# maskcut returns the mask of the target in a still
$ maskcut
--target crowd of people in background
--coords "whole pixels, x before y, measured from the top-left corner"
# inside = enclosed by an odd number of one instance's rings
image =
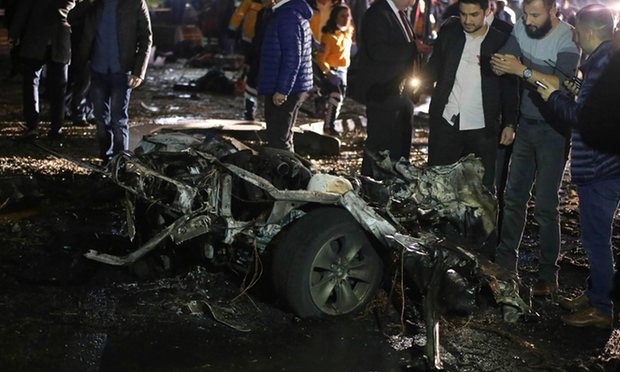
[[[383,153],[393,161],[408,161],[411,147],[415,95],[408,83],[414,74],[422,83],[414,91],[430,95],[428,165],[451,165],[470,153],[480,158],[484,170],[483,185],[502,202],[498,228],[486,253],[518,279],[519,253],[529,199],[535,193],[534,217],[539,228],[540,269],[531,293],[536,296],[554,296],[558,289],[558,258],[561,244],[558,205],[558,194],[567,160],[571,160],[572,180],[577,186],[580,205],[582,243],[590,264],[590,277],[583,296],[559,301],[562,306],[575,312],[562,319],[571,326],[611,327],[612,305],[609,295],[613,284],[614,264],[611,242],[613,220],[620,201],[620,146],[616,145],[620,124],[617,104],[619,49],[614,13],[604,5],[550,0],[355,0],[241,0],[236,8],[231,0],[166,0],[175,21],[183,24],[191,8],[204,36],[217,35],[222,52],[237,51],[245,55],[247,65],[244,119],[255,120],[259,97],[263,97],[267,146],[294,152],[292,131],[299,109],[313,88],[318,92],[317,106],[324,120],[324,133],[339,136],[334,124],[347,94],[366,106],[367,136],[360,174],[375,177],[372,163]],[[88,98],[92,106],[103,161],[128,148],[128,105],[131,91],[143,82],[153,38],[146,0],[104,0],[84,1],[22,0],[6,2],[11,37],[19,49],[23,79],[24,138],[37,136],[40,111],[38,91],[42,68],[46,65],[50,95],[51,125],[48,138],[59,141],[65,116],[64,94],[68,89],[74,98],[70,108],[76,126],[86,120],[81,104]],[[604,118],[599,114],[601,102],[606,102]]]

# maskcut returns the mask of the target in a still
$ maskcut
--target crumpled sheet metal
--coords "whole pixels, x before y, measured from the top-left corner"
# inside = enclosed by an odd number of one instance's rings
[[[523,301],[519,294],[519,290],[517,282],[513,280],[506,281],[496,280],[495,283],[491,282],[490,287],[494,295],[494,297],[497,303],[503,305],[503,317],[505,321],[513,323],[517,321],[521,315],[525,314],[530,310],[530,306]]]
[[[198,191],[192,187],[155,171],[139,162],[138,159],[133,157],[128,154],[121,153],[112,159],[111,166],[112,171],[111,178],[117,185],[134,194],[147,200],[155,202],[159,200],[158,196],[149,194],[149,182],[155,179],[166,182],[173,185],[176,189],[175,199],[172,205],[167,205],[168,208],[185,214],[192,212],[193,203]],[[128,173],[137,176],[132,179],[133,184],[129,183]]]
[[[144,136],[138,145],[135,152],[138,154],[146,154],[156,152],[180,152],[185,151],[191,148],[198,147],[202,142],[202,140],[194,136],[179,132],[171,132],[169,133],[160,133],[153,135]]]
[[[486,280],[496,302],[502,306],[504,320],[508,322],[516,322],[520,316],[526,314],[531,310],[531,306],[523,300],[520,294],[518,281],[514,273],[509,272],[494,263],[486,261],[481,263],[480,267],[480,271]]]
[[[432,211],[442,218],[455,219],[464,222],[472,217],[480,221],[487,237],[496,226],[498,208],[495,198],[482,187],[482,178],[484,171],[481,161],[472,155],[468,155],[452,165],[427,167],[416,167],[403,160],[394,163],[389,160],[388,154],[380,154],[381,158],[377,159],[377,166],[387,173],[393,174],[396,176],[383,181],[390,187],[392,198],[402,201],[414,201],[421,213]],[[471,212],[474,216],[468,216]]]

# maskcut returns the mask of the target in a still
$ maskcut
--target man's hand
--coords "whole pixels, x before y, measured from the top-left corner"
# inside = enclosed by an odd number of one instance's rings
[[[287,100],[287,96],[278,92],[275,92],[272,99],[274,105],[279,106],[280,106]]]
[[[516,75],[521,77],[525,67],[519,60],[516,56],[507,54],[501,54],[497,53],[491,56],[491,66],[494,72],[499,75],[508,74]]]
[[[571,79],[569,80],[565,80],[563,84],[566,88],[572,95],[577,96],[579,92],[580,88],[580,85],[575,82],[575,81]]]
[[[537,84],[536,83],[537,91],[540,94],[544,101],[548,101],[549,98],[552,93],[558,90],[559,90],[558,81],[551,81],[549,80],[543,79],[539,81],[545,86],[543,87],[541,86]]]
[[[141,84],[143,81],[143,79],[133,75],[129,75],[128,78],[128,86],[130,89],[134,89],[141,85]]]
[[[416,39],[415,42],[418,53],[426,55],[430,54],[431,51],[432,53],[432,46],[426,44],[420,40]]]
[[[510,126],[506,126],[502,131],[501,133],[500,140],[500,144],[503,145],[507,146],[511,145],[514,141],[515,137],[515,132],[514,128]]]

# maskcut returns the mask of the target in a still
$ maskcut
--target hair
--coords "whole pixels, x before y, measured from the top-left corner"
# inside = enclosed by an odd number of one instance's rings
[[[334,4],[334,5],[331,11],[328,19],[325,25],[321,30],[322,33],[333,33],[339,29],[337,22],[338,15],[341,11],[346,9],[350,11],[349,7],[343,3]],[[352,32],[353,30],[352,24],[345,32]]]
[[[462,4],[460,3],[467,4],[476,4],[480,6],[482,8],[481,9],[485,10],[489,8],[489,0],[458,0],[458,4]]]
[[[556,7],[556,0],[541,0],[546,9],[550,9]],[[528,5],[538,0],[523,0],[523,3]]]
[[[614,32],[614,18],[611,10],[604,6],[599,4],[592,4],[587,6],[586,6],[579,10],[576,16],[577,23],[586,27],[594,32],[599,39],[606,40],[613,38]]]

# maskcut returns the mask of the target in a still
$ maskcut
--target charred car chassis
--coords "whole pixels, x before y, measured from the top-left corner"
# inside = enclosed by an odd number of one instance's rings
[[[440,312],[446,310],[472,311],[479,288],[487,284],[497,303],[503,306],[505,320],[513,321],[529,308],[519,296],[516,281],[476,252],[454,241],[482,241],[495,227],[496,202],[481,186],[482,167],[478,159],[466,158],[451,166],[418,168],[402,161],[393,164],[386,154],[375,154],[375,177],[346,178],[315,173],[307,162],[291,153],[266,148],[256,151],[233,140],[209,134],[202,135],[171,132],[145,136],[134,155],[118,154],[108,166],[106,171],[116,184],[126,190],[127,231],[137,248],[126,255],[120,256],[91,250],[85,254],[87,258],[107,264],[125,266],[136,263],[157,249],[193,247],[200,250],[205,258],[215,263],[233,264],[246,269],[262,257],[269,256],[269,277],[278,296],[293,312],[302,317],[313,317],[342,315],[359,311],[372,299],[384,279],[383,269],[395,271],[402,267],[400,274],[420,292],[427,336],[426,354],[430,368],[440,368],[438,331]]]

